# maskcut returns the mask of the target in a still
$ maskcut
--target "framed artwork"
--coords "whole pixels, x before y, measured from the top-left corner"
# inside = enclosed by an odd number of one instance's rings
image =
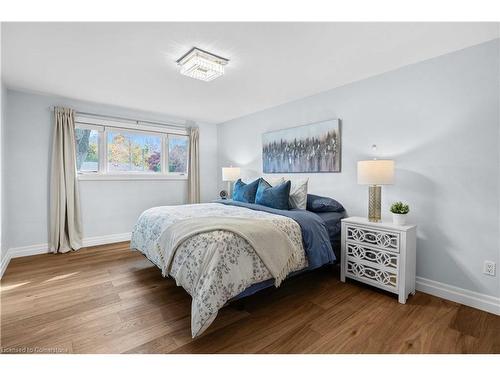
[[[341,143],[340,120],[333,119],[307,125],[264,133],[262,137],[263,153],[262,152],[263,164],[263,173],[323,173],[340,172],[341,168]]]

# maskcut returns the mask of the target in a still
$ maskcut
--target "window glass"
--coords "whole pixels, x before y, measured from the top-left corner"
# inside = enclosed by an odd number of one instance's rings
[[[151,134],[130,132],[119,130],[112,130],[107,133],[108,172],[140,172],[161,173],[161,136]]]
[[[177,136],[169,135],[168,140],[168,168],[170,173],[187,173],[188,157],[189,138],[186,136]]]
[[[99,172],[99,132],[95,130],[80,128],[75,128],[76,150],[76,155],[77,171],[82,172]]]

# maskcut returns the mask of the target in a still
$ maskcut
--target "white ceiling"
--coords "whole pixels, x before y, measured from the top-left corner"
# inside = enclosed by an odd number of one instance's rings
[[[74,98],[169,114],[183,118],[218,123],[330,89],[335,87],[492,39],[499,37],[499,23],[2,23],[2,78],[8,87],[38,91]],[[224,76],[211,82],[202,82],[180,75],[175,60],[194,46],[231,59]]]

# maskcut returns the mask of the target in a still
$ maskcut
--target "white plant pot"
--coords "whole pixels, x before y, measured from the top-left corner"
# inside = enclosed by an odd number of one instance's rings
[[[402,226],[406,224],[406,214],[397,214],[393,213],[393,223],[396,225]]]

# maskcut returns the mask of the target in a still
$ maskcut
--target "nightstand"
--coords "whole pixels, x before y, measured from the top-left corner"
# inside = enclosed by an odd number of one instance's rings
[[[365,283],[396,294],[400,303],[405,304],[410,293],[415,295],[416,251],[416,225],[397,226],[389,222],[370,222],[367,218],[355,217],[342,219],[341,242],[341,281],[345,282],[346,277]]]

